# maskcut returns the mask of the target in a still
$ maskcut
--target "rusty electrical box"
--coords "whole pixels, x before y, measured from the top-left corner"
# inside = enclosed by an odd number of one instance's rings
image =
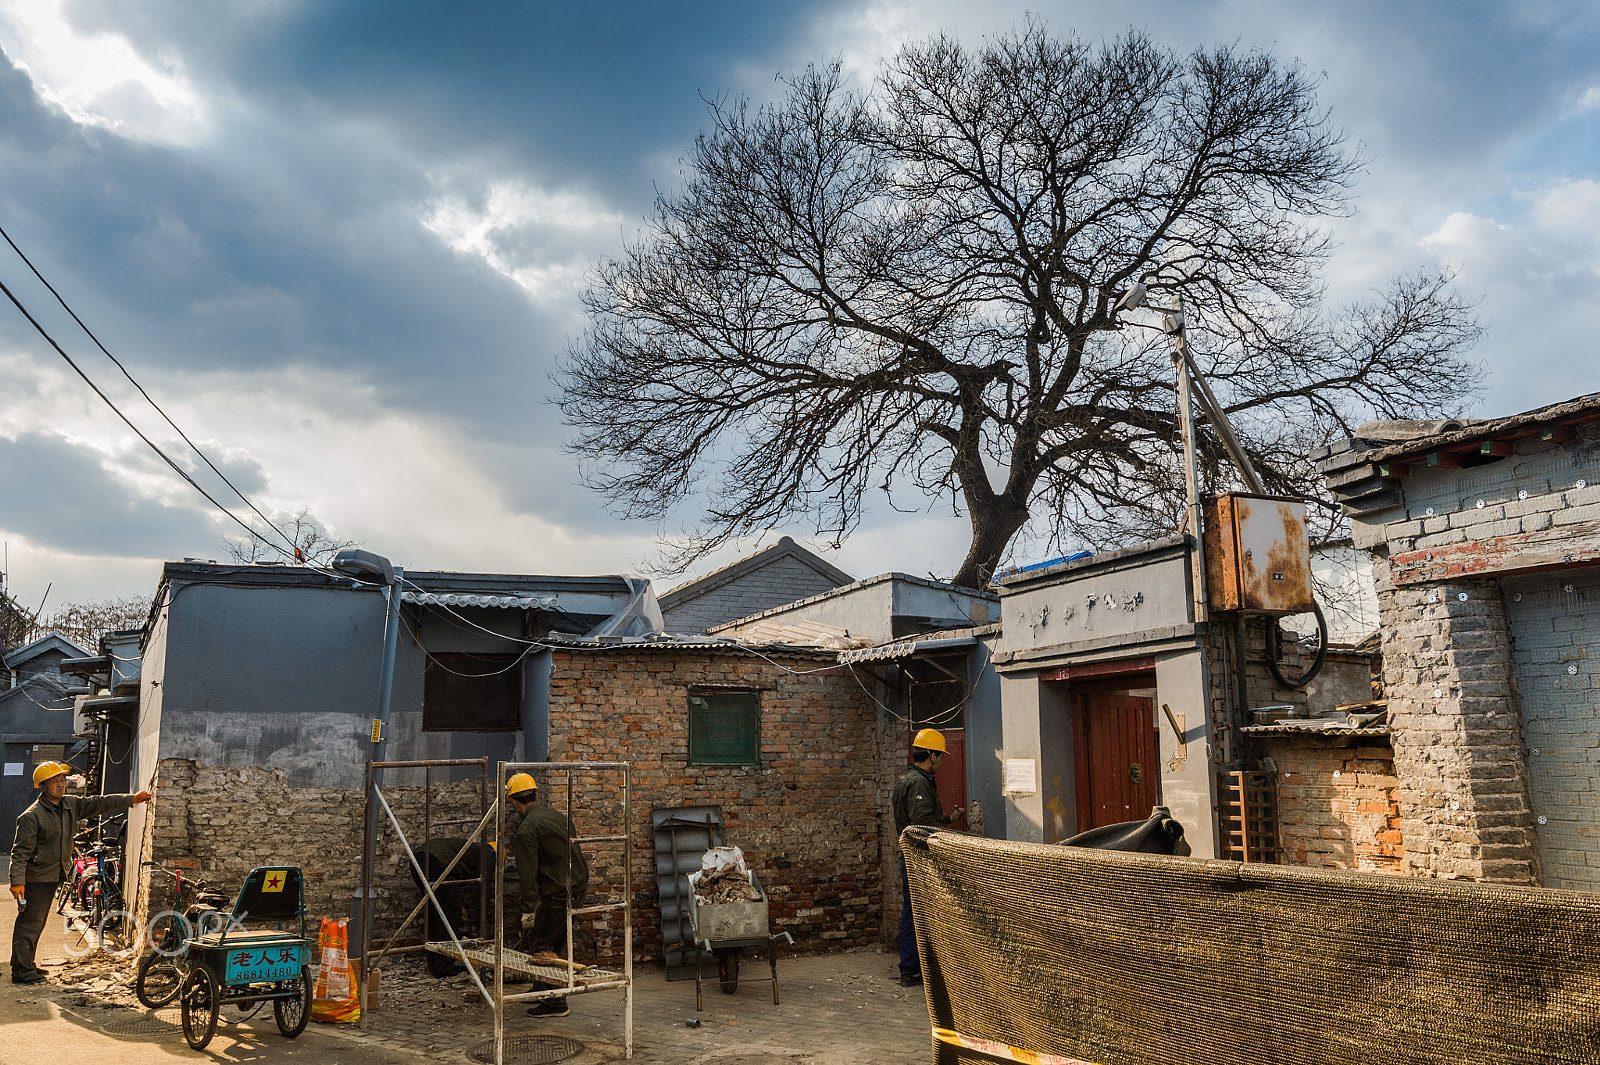
[[[1221,611],[1243,610],[1274,615],[1289,615],[1312,611],[1313,602],[1305,503],[1299,499],[1233,493],[1205,501],[1204,553],[1208,596],[1211,609]]]

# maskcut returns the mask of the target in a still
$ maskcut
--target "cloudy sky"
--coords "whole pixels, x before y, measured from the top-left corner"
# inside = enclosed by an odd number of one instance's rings
[[[1408,265],[1448,263],[1491,327],[1476,353],[1491,373],[1479,415],[1505,414],[1600,389],[1600,5],[1587,1],[1157,0],[1132,7],[1083,0],[613,4],[349,2],[334,0],[0,0],[0,223],[113,353],[262,510],[284,515],[307,508],[334,531],[415,568],[564,573],[640,571],[655,557],[654,527],[618,522],[578,482],[551,399],[553,362],[582,324],[576,298],[588,267],[637,231],[657,189],[672,189],[713,94],[775,95],[774,75],[837,56],[864,81],[901,42],[944,27],[974,43],[1036,11],[1055,29],[1099,37],[1136,25],[1178,49],[1228,41],[1263,47],[1323,74],[1322,101],[1369,160],[1329,278],[1335,297],[1360,297]],[[128,432],[9,304],[0,304],[0,537],[8,545],[10,591],[33,607],[51,584],[50,603],[153,591],[162,559],[226,556],[221,536],[233,527]],[[961,518],[877,513],[831,558],[850,573],[952,573],[966,548]],[[3,245],[0,277],[100,385],[160,444],[183,445]]]

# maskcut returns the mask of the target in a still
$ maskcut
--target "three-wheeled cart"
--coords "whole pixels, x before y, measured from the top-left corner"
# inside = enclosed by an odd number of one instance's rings
[[[721,989],[726,995],[737,991],[740,955],[746,947],[766,947],[770,964],[773,1004],[779,1004],[776,945],[780,940],[792,945],[794,941],[788,932],[770,934],[768,900],[756,877],[751,874],[751,882],[761,894],[760,900],[747,902],[707,903],[695,893],[694,886],[699,874],[690,875],[689,915],[696,946],[696,1010],[703,1010],[703,981],[704,961],[707,956],[716,958]]]
[[[188,974],[179,992],[183,1032],[189,1045],[198,1051],[208,1045],[215,1032],[220,1007],[225,1004],[245,1009],[271,1001],[279,1030],[291,1040],[302,1033],[309,1017],[313,992],[309,948],[305,936],[303,877],[298,867],[257,867],[246,877],[225,928],[183,942]],[[245,922],[277,922],[276,930],[246,929]],[[286,930],[285,923],[297,922],[296,931]]]

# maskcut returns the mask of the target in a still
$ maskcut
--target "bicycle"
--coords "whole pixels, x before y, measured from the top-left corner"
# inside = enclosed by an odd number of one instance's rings
[[[224,908],[231,908],[231,901],[227,895],[209,890],[205,881],[195,878],[185,879],[181,870],[168,870],[153,862],[144,862],[142,868],[173,879],[173,900],[169,908],[153,917],[148,928],[148,940],[153,949],[141,959],[137,970],[134,989],[137,999],[148,1008],[156,1009],[166,1005],[176,998],[189,969],[185,944],[190,939],[221,930],[228,923]]]
[[[87,953],[89,945],[115,955],[123,954],[129,946],[128,925],[122,893],[117,879],[119,862],[107,857],[114,851],[103,843],[97,843],[88,850],[83,868],[86,874],[76,880],[71,893],[76,903],[76,912],[67,915],[67,930],[77,937],[66,944],[70,953]]]

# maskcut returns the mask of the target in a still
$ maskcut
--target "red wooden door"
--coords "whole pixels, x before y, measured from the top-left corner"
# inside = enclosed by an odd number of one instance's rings
[[[965,687],[960,681],[938,680],[933,682],[913,681],[909,686],[908,758],[911,738],[923,727],[936,727],[945,739],[946,753],[934,775],[941,807],[946,814],[957,808],[967,806],[964,739],[964,707]],[[964,812],[962,816],[948,827],[964,830],[970,829]]]
[[[1075,696],[1074,719],[1079,831],[1129,821],[1144,820],[1158,801],[1157,741],[1154,729],[1153,699],[1116,692],[1085,692]]]
[[[942,731],[947,745],[947,751],[936,772],[935,777],[941,807],[947,815],[954,809],[967,806],[964,742],[964,730],[947,729]],[[965,812],[960,818],[950,823],[949,827],[964,830],[969,828]]]

